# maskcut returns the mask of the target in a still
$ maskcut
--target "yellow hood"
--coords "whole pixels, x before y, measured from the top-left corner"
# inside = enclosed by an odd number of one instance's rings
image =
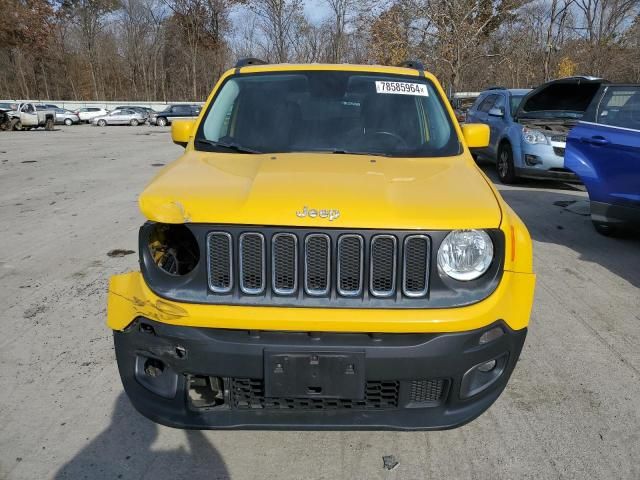
[[[486,228],[499,227],[501,220],[501,210],[492,190],[471,159],[466,156],[439,158],[398,158],[316,153],[262,154],[212,153],[189,150],[177,161],[164,168],[146,188],[139,199],[141,211],[150,220],[167,223],[194,222],[199,223],[305,226],[343,228],[433,229]],[[310,210],[333,210],[332,220],[327,217],[299,216],[306,208]]]

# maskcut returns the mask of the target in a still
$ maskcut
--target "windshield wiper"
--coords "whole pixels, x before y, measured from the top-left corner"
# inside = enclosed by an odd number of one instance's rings
[[[378,156],[382,156],[387,157],[392,156],[389,154],[377,152],[355,151],[340,149],[335,149],[330,151],[330,153],[337,154],[355,155]]]
[[[264,152],[262,152],[245,147],[235,143],[223,142],[218,141],[218,142],[206,139],[199,138],[195,140],[196,143],[213,147],[227,149],[235,152],[242,153],[260,154]]]

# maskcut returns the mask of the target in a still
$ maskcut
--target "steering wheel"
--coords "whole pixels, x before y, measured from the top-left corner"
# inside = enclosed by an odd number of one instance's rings
[[[387,131],[375,131],[374,130],[373,135],[382,136],[387,136],[392,138],[401,146],[406,147],[408,146],[406,140],[399,135],[395,133]]]

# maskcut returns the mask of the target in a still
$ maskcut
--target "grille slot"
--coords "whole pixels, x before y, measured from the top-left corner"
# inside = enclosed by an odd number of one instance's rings
[[[282,295],[290,295],[296,293],[297,289],[297,281],[298,259],[297,236],[287,233],[278,233],[272,237],[272,286],[274,293]]]
[[[231,404],[233,408],[245,410],[266,409],[279,409],[283,410],[298,409],[386,409],[398,407],[399,381],[366,381],[364,400],[317,398],[305,398],[265,397],[263,380],[246,378],[230,378]]]
[[[380,297],[389,297],[393,295],[395,291],[396,278],[397,252],[397,242],[396,237],[389,235],[375,235],[371,241],[370,276],[370,291],[373,296]]]
[[[213,232],[208,235],[207,241],[209,256],[208,262],[209,276],[209,285],[212,291],[219,293],[228,293],[232,290],[233,282],[233,261],[232,256],[233,252],[232,239],[231,235],[226,232]]]
[[[305,276],[304,281],[305,291],[308,295],[317,296],[325,295],[329,292],[330,280],[330,240],[328,236],[324,234],[309,234],[305,239]]]
[[[240,235],[239,244],[239,250],[240,254],[239,259],[239,267],[240,287],[243,292],[247,294],[262,294],[265,288],[265,245],[264,236],[259,233],[244,233]]]
[[[420,403],[426,403],[439,402],[442,398],[445,392],[447,383],[446,380],[440,379],[434,380],[415,380],[411,381],[410,392],[410,396],[411,402]]]
[[[405,238],[404,244],[403,265],[403,292],[406,296],[413,297],[421,297],[427,295],[430,257],[430,238],[424,235],[413,235]]]
[[[363,238],[359,235],[346,234],[340,236],[338,242],[338,249],[337,272],[338,291],[341,296],[359,296],[362,292],[363,288]]]

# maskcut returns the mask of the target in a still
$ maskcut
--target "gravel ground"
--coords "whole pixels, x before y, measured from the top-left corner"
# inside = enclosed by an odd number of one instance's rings
[[[136,196],[160,167],[178,156],[181,149],[171,144],[167,129],[147,127],[107,127],[74,126],[52,131],[0,132],[0,305],[4,305],[0,318],[0,478],[14,479],[79,478],[95,479],[258,478],[300,479],[563,478],[640,478],[640,242],[639,238],[608,239],[595,234],[585,213],[586,195],[581,189],[552,183],[530,182],[501,190],[505,198],[527,223],[534,240],[538,283],[530,332],[518,366],[504,394],[490,410],[469,425],[452,431],[423,433],[371,432],[214,432],[182,431],[158,426],[135,412],[122,392],[113,352],[111,336],[104,323],[108,276],[136,268],[136,254],[112,257],[106,254],[113,249],[136,250],[137,228],[143,220],[137,208]]]

